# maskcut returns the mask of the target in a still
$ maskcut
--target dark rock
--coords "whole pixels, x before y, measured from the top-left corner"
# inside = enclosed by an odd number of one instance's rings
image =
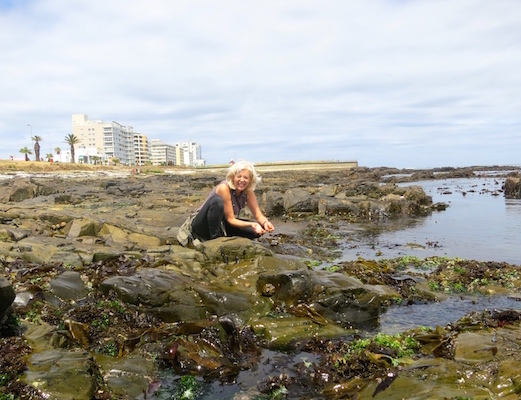
[[[318,203],[317,201],[308,190],[297,188],[293,189],[290,189],[285,192],[283,197],[284,201],[284,208],[287,213],[311,212],[316,212],[318,208]]]
[[[37,185],[36,194],[38,196],[49,196],[53,194],[57,193],[58,190],[55,188],[51,186],[44,184],[39,184],[41,185]]]
[[[272,299],[276,302],[283,302],[287,305],[296,304],[299,302],[305,302],[313,297],[314,284],[310,276],[310,272],[306,270],[299,270],[295,271],[283,271],[278,273],[266,274],[261,274],[257,281],[257,291],[265,296],[266,288],[271,288],[270,294]]]
[[[220,182],[221,181],[216,178],[212,179],[213,178],[207,178],[203,179],[195,179],[190,182],[190,188],[193,189],[197,190],[206,189],[210,189],[210,190]]]
[[[0,321],[1,323],[5,316],[9,314],[9,311],[14,300],[16,296],[15,292],[12,286],[8,280],[1,276],[0,277]]]
[[[351,200],[332,198],[321,198],[318,203],[318,215],[351,215],[355,216],[359,215],[359,207],[354,203],[358,200]]]
[[[50,285],[53,293],[58,297],[63,300],[74,300],[76,301],[87,296],[88,292],[85,284],[82,279],[80,273],[73,271],[66,271],[50,281]]]
[[[115,260],[122,256],[123,255],[119,252],[111,251],[100,251],[93,254],[92,261],[95,262],[111,260]],[[139,254],[135,254],[126,252],[124,256],[138,257],[141,255]]]
[[[358,181],[350,184],[348,188],[345,191],[345,195],[348,197],[363,195],[375,199],[380,198],[383,194],[382,190],[378,182],[364,181]]]
[[[355,287],[356,288],[346,289],[320,299],[313,305],[315,310],[321,315],[326,318],[334,321],[350,328],[362,328],[369,329],[378,327],[378,317],[382,310],[380,299],[371,292],[361,288]]]
[[[20,180],[15,182],[15,183],[12,187],[10,192],[8,196],[8,201],[13,202],[21,202],[25,200],[34,198],[37,188],[38,187],[27,180]]]
[[[229,290],[221,290],[214,288],[196,287],[195,289],[199,294],[207,310],[212,314],[219,316],[243,312],[252,308],[253,304],[251,302],[252,297],[250,293],[246,292],[232,292]]]
[[[262,204],[265,214],[271,217],[278,217],[283,215],[285,211],[284,202],[284,198],[282,193],[277,191],[269,190],[262,195]]]
[[[69,194],[61,194],[54,197],[54,200],[56,204],[65,204],[72,203],[72,196]]]
[[[114,292],[121,300],[131,304],[157,307],[167,305],[170,301],[170,292],[181,289],[194,283],[193,279],[184,276],[172,271],[167,271],[147,268],[139,271],[134,276],[116,276],[106,279],[101,283],[100,288],[104,293]]]
[[[180,322],[189,322],[203,320],[208,317],[207,309],[204,306],[195,304],[187,304],[172,303],[165,305],[148,309],[147,311],[154,315],[161,320],[167,323]]]
[[[202,251],[205,261],[204,260],[205,265],[211,265],[217,263],[222,263],[226,264],[231,263],[236,263],[240,261],[251,259],[263,255],[270,256],[274,254],[271,251],[258,243],[253,242],[249,239],[240,237],[222,237],[216,239],[203,242],[198,246],[198,251]]]

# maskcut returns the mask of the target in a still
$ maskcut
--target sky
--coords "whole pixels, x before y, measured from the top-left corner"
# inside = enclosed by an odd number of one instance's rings
[[[190,140],[201,144],[203,157],[209,165],[242,159],[254,162],[327,160],[357,161],[360,166],[374,167],[421,168],[482,165],[521,165],[521,1],[513,0],[175,0],[0,0],[0,142],[0,159],[23,158],[19,150],[25,146],[33,149],[32,136],[41,136],[41,155],[52,153],[56,147],[68,148],[64,138],[72,132],[72,114],[87,114],[90,120],[116,121],[152,138],[172,144]]]

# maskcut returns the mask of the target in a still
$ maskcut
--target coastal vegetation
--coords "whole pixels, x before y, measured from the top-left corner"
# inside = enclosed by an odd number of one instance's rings
[[[70,162],[74,164],[75,162],[75,145],[80,143],[80,139],[73,134],[69,134],[65,136],[65,143],[70,146],[71,160]],[[40,142],[44,139],[38,135],[33,135],[30,140],[34,142],[34,153],[35,157],[34,161],[37,162],[43,161],[43,157],[41,157],[40,152],[41,147]],[[23,154],[26,162],[30,160],[29,155],[33,155],[32,150],[25,146],[18,151]],[[55,152],[58,156],[61,152],[61,150],[59,147],[55,147]],[[48,153],[46,157],[48,162],[53,158],[52,154]],[[31,170],[31,167],[21,167],[19,168]],[[2,161],[0,159],[0,164]]]

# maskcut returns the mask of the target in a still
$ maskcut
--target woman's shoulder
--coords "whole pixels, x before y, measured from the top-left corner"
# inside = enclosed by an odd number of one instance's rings
[[[215,189],[218,194],[229,193],[230,188],[226,182],[220,182],[215,188]]]

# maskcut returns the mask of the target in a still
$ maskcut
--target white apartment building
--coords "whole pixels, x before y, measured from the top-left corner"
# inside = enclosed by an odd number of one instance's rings
[[[202,153],[201,146],[195,142],[189,141],[187,142],[181,142],[175,145],[180,147],[184,154],[184,164],[180,164],[182,165],[199,167],[203,167],[207,164],[203,158],[202,160]]]
[[[104,163],[117,158],[121,164],[128,165],[136,165],[134,164],[148,161],[148,147],[146,136],[133,131],[133,126],[124,126],[114,121],[110,122],[106,122],[99,120],[89,120],[87,115],[83,114],[73,114],[72,118],[73,134],[79,139],[78,150],[78,162],[90,162],[94,157],[98,158]]]
[[[179,166],[184,165],[184,154],[182,150],[179,146],[170,145],[166,143],[159,139],[152,139],[150,142],[150,160],[153,165],[168,165],[172,166],[176,165]]]

